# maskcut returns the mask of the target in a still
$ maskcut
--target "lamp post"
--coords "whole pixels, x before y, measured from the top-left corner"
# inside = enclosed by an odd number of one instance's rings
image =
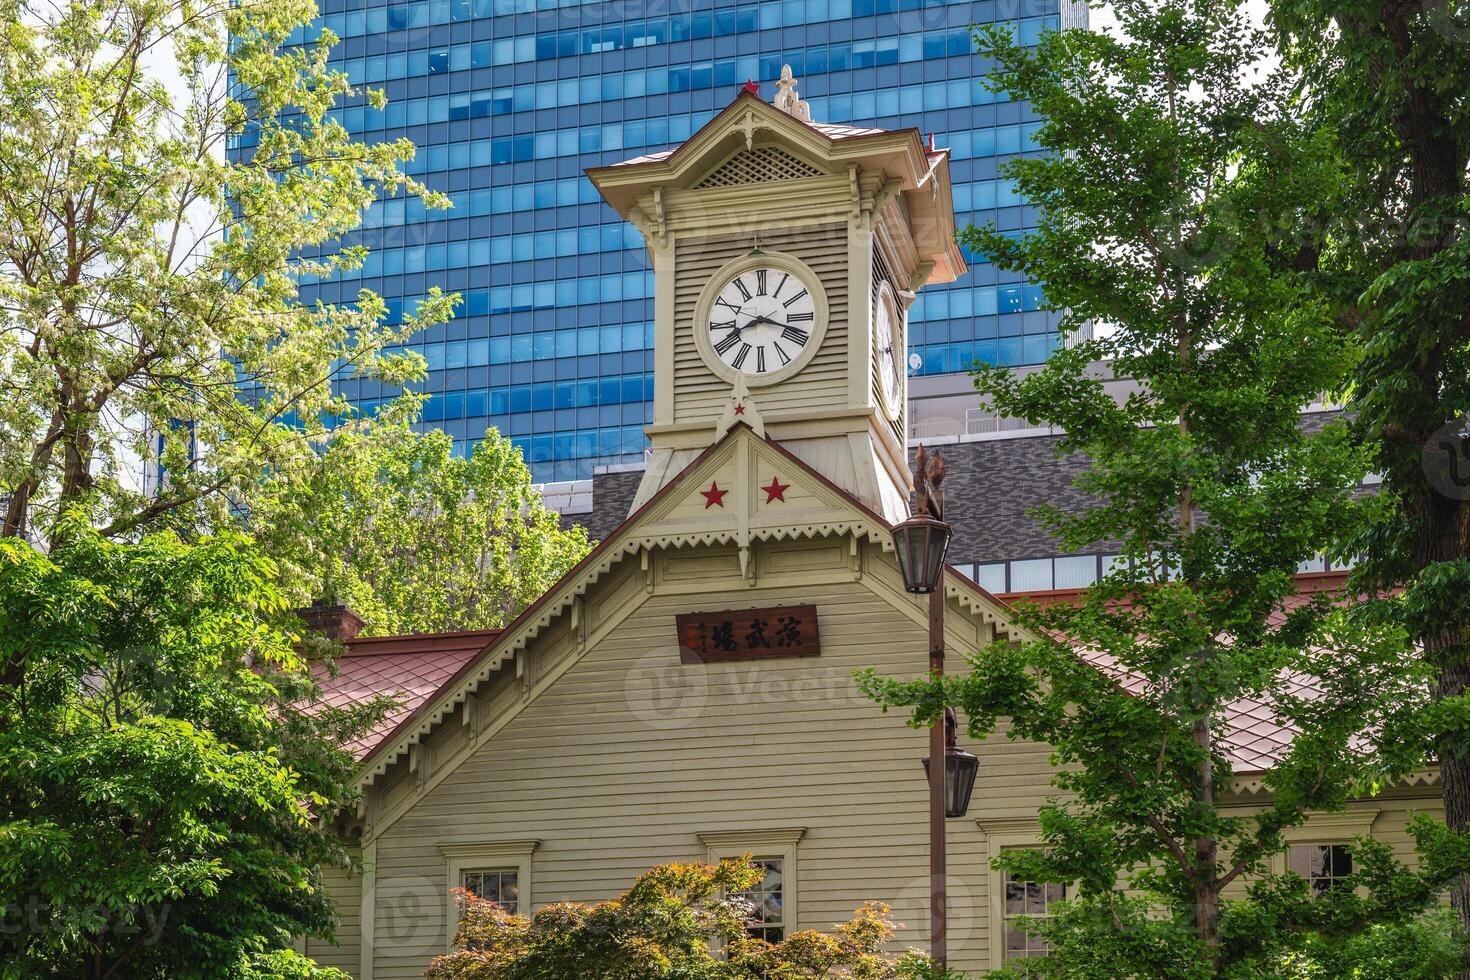
[[[929,669],[932,677],[944,676],[944,587],[945,561],[953,530],[943,519],[943,494],[939,487],[945,471],[942,458],[920,446],[915,457],[915,516],[893,527],[892,535],[906,592],[929,595]],[[930,788],[930,874],[931,960],[941,967],[947,966],[946,927],[946,818],[965,815],[979,764],[975,756],[958,748],[954,712],[947,708],[942,723],[938,719],[931,727],[929,757],[923,760]],[[944,759],[944,765],[930,765],[930,759]]]

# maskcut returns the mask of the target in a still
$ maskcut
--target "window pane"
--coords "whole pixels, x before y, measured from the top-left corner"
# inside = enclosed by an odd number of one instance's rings
[[[1014,880],[1007,871],[1003,880],[1005,895],[1003,917],[1005,960],[1044,955],[1046,951],[1045,941],[1040,935],[1025,930],[1024,921],[1054,914],[1052,903],[1067,899],[1068,886],[1060,883],[1042,883]]]
[[[1025,883],[1013,881],[1008,874],[1005,886],[1005,914],[1010,915],[1018,915],[1025,913]]]
[[[980,586],[991,593],[1002,593],[1006,591],[1006,563],[993,563],[976,566],[975,579]]]
[[[765,869],[764,878],[753,888],[738,895],[750,901],[752,908],[748,931],[752,936],[774,943],[780,942],[784,937],[784,912],[782,890],[782,863],[780,859],[759,859],[754,862]]]
[[[1052,579],[1052,560],[1048,559],[1040,559],[1015,561],[1011,563],[1011,591],[1015,592],[1049,590],[1053,588]]]
[[[1097,576],[1097,558],[1090,556],[1069,556],[1055,558],[1055,588],[1063,589],[1091,587],[1095,583]]]
[[[464,872],[462,876],[463,888],[475,896],[498,905],[511,913],[518,912],[518,871],[477,870]]]
[[[1335,887],[1351,887],[1348,881],[1352,873],[1351,846],[1346,844],[1323,844],[1293,845],[1288,851],[1288,870],[1307,879],[1312,895],[1320,895]]]

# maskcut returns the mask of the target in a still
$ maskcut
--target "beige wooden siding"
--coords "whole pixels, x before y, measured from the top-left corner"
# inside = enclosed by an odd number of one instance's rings
[[[450,841],[541,839],[531,864],[535,903],[599,900],[614,896],[653,863],[704,858],[697,832],[746,828],[808,828],[798,850],[798,921],[801,927],[830,928],[865,898],[889,902],[903,927],[897,946],[919,945],[927,934],[927,835],[925,786],[919,761],[926,751],[926,734],[906,727],[902,714],[885,715],[853,690],[851,672],[865,665],[912,676],[925,664],[924,629],[852,577],[844,550],[814,541],[811,555],[793,561],[794,544],[781,545],[782,561],[801,567],[753,588],[729,588],[728,564],[674,563],[677,574],[659,585],[683,594],[654,594],[518,716],[378,838],[377,979],[420,976],[427,959],[447,946],[445,908],[422,900],[450,888],[439,844]],[[749,608],[801,603],[818,605],[823,649],[821,658],[680,668],[674,636],[674,615],[689,609]],[[954,920],[951,943],[957,965],[979,969],[985,954],[984,838],[973,821],[950,822]]]
[[[1417,861],[1414,841],[1408,831],[1409,822],[1417,812],[1442,820],[1443,811],[1438,784],[1392,787],[1378,796],[1351,801],[1343,811],[1313,815],[1304,826],[1287,830],[1288,842],[1294,844],[1323,843],[1346,843],[1363,831],[1390,845],[1396,858],[1411,865]],[[1241,799],[1241,812],[1249,812],[1261,808],[1262,804],[1248,796]],[[1230,889],[1231,897],[1244,897],[1247,881],[1238,880]],[[1277,860],[1278,871],[1285,868],[1285,856]]]
[[[821,281],[828,302],[828,325],[819,350],[798,374],[775,387],[752,389],[763,414],[847,404],[848,307],[847,292],[847,223],[834,223],[805,227],[791,231],[761,230],[760,243],[765,250],[793,255],[809,265]],[[730,385],[711,372],[699,353],[692,331],[707,326],[692,323],[701,291],[725,264],[750,252],[753,239],[748,233],[732,239],[682,239],[676,244],[674,319],[675,346],[674,411],[675,422],[712,422],[719,416],[729,395]]]
[[[361,875],[349,875],[340,869],[328,868],[323,870],[323,882],[336,905],[338,924],[334,943],[310,937],[306,944],[306,953],[320,965],[343,970],[355,976],[359,973],[361,946]]]
[[[904,713],[884,714],[852,688],[852,671],[869,665],[891,675],[918,676],[926,665],[922,602],[902,593],[890,557],[864,544],[857,572],[844,538],[755,545],[756,585],[741,584],[733,547],[655,552],[647,573],[635,559],[614,568],[585,596],[585,649],[565,622],[554,623],[530,647],[540,691],[530,703],[511,664],[479,694],[480,736],[454,760],[453,744],[474,734],[451,715],[428,742],[431,776],[421,789],[410,778],[393,789],[416,802],[386,815],[376,833],[375,980],[420,977],[429,960],[449,947],[447,864],[441,845],[539,840],[530,863],[533,904],[563,901],[593,902],[613,897],[650,865],[705,858],[698,832],[806,828],[797,850],[797,926],[829,930],[864,899],[889,902],[901,927],[895,948],[927,945],[928,840],[926,787],[919,761],[927,750],[926,733],[906,727]],[[1014,843],[1053,790],[1046,746],[1010,741],[1001,734],[976,747],[982,768],[968,818],[949,821],[950,950],[953,966],[976,973],[990,967],[989,939],[1000,896],[992,894],[987,825]],[[818,608],[823,653],[817,658],[681,667],[673,618],[686,610],[745,609],[808,603]],[[951,601],[947,619],[953,668],[987,630]],[[1411,801],[1384,810],[1374,831],[1410,854],[1403,827]]]

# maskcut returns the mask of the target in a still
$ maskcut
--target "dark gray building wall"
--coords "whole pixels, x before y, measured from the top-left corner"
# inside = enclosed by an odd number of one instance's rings
[[[578,525],[587,528],[590,538],[595,541],[602,541],[628,517],[630,507],[644,472],[640,469],[630,471],[598,473],[593,476],[593,508],[590,512],[560,515],[563,528]]]
[[[1056,539],[1030,512],[1039,505],[1049,505],[1071,513],[1090,507],[1089,497],[1072,486],[1076,477],[1087,469],[1086,458],[1078,454],[1057,457],[1058,436],[1033,436],[953,443],[929,447],[938,451],[945,461],[945,518],[955,528],[950,557],[952,563],[1001,561],[1055,555],[1062,551]],[[1080,553],[1102,554],[1110,549],[1101,546]]]

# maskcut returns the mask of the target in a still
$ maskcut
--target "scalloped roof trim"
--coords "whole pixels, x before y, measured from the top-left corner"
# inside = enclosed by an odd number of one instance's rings
[[[624,559],[647,548],[701,546],[739,542],[736,529],[638,534],[635,525],[680,487],[691,474],[742,430],[759,439],[744,421],[737,422],[723,437],[707,447],[624,521],[622,525],[525,610],[456,675],[450,679],[364,757],[357,781],[360,787],[370,786],[521,650],[527,647],[597,581]],[[892,551],[891,526],[882,516],[768,436],[760,441],[786,458],[859,513],[854,519],[749,528],[746,540],[791,540],[852,534]],[[1000,626],[1006,605],[950,565],[945,594],[989,624]],[[1009,636],[1014,630],[1000,629]]]

